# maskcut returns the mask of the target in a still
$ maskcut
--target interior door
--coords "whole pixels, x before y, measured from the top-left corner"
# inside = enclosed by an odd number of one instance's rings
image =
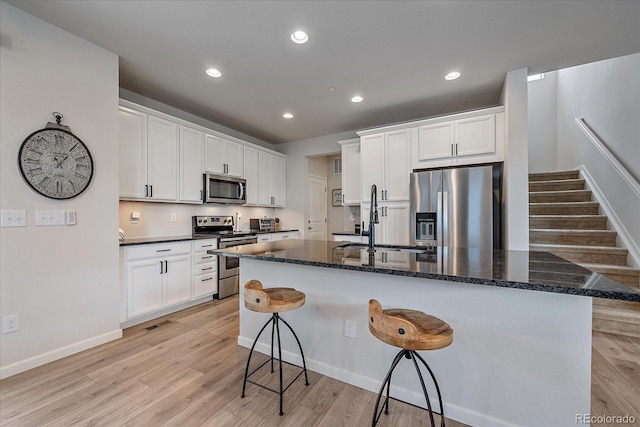
[[[326,189],[327,185],[327,179],[309,175],[307,181],[307,195],[305,219],[305,239],[318,240],[326,240],[327,197]]]

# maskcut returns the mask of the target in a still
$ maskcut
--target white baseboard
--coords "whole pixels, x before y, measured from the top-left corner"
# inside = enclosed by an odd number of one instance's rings
[[[577,169],[585,180],[586,185],[593,193],[596,199],[599,203],[604,213],[608,218],[612,227],[617,233],[622,247],[626,248],[629,252],[630,264],[636,267],[640,266],[640,249],[634,240],[632,239],[630,234],[610,204],[605,195],[599,187],[584,165],[580,165]]]
[[[42,365],[91,348],[122,337],[122,329],[117,329],[112,331],[81,341],[23,360],[11,364],[0,368],[0,380]]]
[[[380,378],[367,377],[353,373],[319,361],[305,357],[306,366],[308,370],[324,375],[377,394],[384,378],[385,372],[377,373]],[[467,425],[472,420],[471,425],[487,425],[503,427],[517,427],[517,425],[491,416],[454,405],[445,403],[445,417],[457,420],[466,420]],[[392,390],[392,397],[423,408],[427,405],[422,394],[404,388],[394,386]],[[283,350],[283,360],[302,367],[302,357],[298,354]],[[269,344],[258,341],[254,350],[266,355],[270,355],[271,349]],[[250,349],[254,339],[238,336],[238,345]],[[433,410],[439,413],[439,405],[437,397],[429,395]],[[446,379],[439,379],[440,386],[446,383]]]

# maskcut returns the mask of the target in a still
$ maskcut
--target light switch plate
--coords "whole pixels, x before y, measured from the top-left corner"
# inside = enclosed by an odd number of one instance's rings
[[[65,225],[65,210],[36,210],[35,214],[36,218],[36,226],[54,226]]]
[[[2,210],[1,215],[1,227],[26,227],[26,210]]]
[[[66,211],[66,224],[69,225],[76,225],[76,211]]]

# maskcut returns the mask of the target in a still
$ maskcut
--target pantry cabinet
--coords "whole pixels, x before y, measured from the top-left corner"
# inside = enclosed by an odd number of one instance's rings
[[[259,166],[258,157],[258,150],[252,147],[244,146],[244,170],[245,172],[244,177],[246,181],[246,205],[258,205],[259,201],[260,187],[260,182],[258,170]]]
[[[362,136],[360,140],[361,164],[361,200],[365,202],[370,201],[371,188],[374,183],[377,187],[379,201],[409,201],[409,185],[411,142],[411,133],[409,129],[398,130]]]

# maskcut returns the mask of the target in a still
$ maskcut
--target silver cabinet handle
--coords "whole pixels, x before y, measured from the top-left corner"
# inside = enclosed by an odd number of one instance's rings
[[[159,250],[156,250],[156,252],[168,252],[172,250],[170,249],[163,249]]]

